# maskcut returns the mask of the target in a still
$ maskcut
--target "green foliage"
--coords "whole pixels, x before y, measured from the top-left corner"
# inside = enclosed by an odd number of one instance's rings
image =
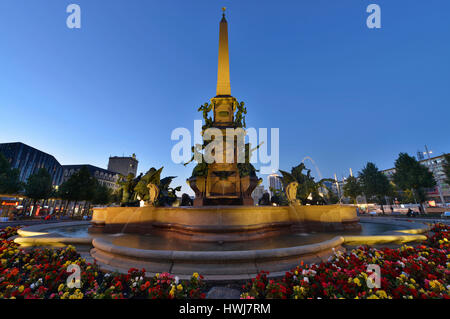
[[[282,177],[282,183],[285,189],[288,184],[295,181],[298,183],[297,194],[297,198],[303,205],[310,204],[315,205],[319,205],[327,203],[327,197],[321,196],[320,193],[330,192],[330,191],[325,184],[326,181],[334,181],[331,179],[322,179],[316,183],[313,177],[311,175],[311,170],[306,168],[305,164],[302,163],[297,166],[292,168],[290,173],[285,171],[280,170]],[[306,169],[306,174],[302,173]]]
[[[324,199],[327,204],[337,204],[339,202],[339,198],[333,191],[329,190],[327,190],[324,194]]]
[[[36,174],[34,174],[29,177],[25,186],[25,195],[35,201],[43,199],[47,199],[51,196],[53,192],[51,175],[49,174],[45,168],[40,168]]]
[[[100,185],[97,181],[97,183],[92,201],[93,204],[103,205],[107,205],[113,201],[113,195],[111,189],[104,185]]]
[[[411,190],[406,190],[402,192],[398,192],[397,199],[401,204],[407,204],[416,202],[415,195]]]
[[[347,197],[351,198],[353,204],[356,204],[356,198],[360,195],[362,194],[362,189],[360,184],[357,178],[353,176],[349,176],[346,181],[345,185],[343,186],[344,196]]]
[[[362,191],[365,195],[368,200],[376,200],[376,202],[380,204],[384,204],[384,197],[389,196],[392,192],[391,186],[387,177],[380,171],[378,169],[374,163],[368,162],[361,172],[359,172],[359,177]]]
[[[19,178],[20,173],[18,169],[12,169],[8,161],[1,152],[0,155],[0,194],[17,194],[23,189],[24,185]]]
[[[410,156],[406,153],[400,153],[398,158],[395,162],[395,172],[393,176],[394,183],[402,190],[411,190],[415,194],[417,199],[421,202],[425,201],[426,197],[423,188],[430,188],[435,186],[436,182],[433,176],[432,172],[429,171],[428,168],[419,163],[415,158]]]
[[[272,196],[270,200],[272,204],[276,204],[279,206],[288,206],[289,204],[289,202],[284,191],[282,190],[275,189],[271,187],[269,188],[273,195]]]
[[[80,170],[71,175],[67,181],[60,185],[58,192],[59,197],[66,200],[73,201],[93,201],[95,197],[98,186],[98,182],[90,173],[87,167],[83,166]]]

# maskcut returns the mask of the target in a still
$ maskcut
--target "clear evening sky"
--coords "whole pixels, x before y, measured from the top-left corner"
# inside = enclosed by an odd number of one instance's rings
[[[188,191],[185,179],[190,176],[193,165],[186,167],[172,163],[170,153],[175,142],[170,140],[171,131],[178,126],[193,130],[193,120],[202,118],[196,109],[215,95],[217,71],[218,32],[222,6],[227,7],[232,95],[248,107],[247,127],[280,127],[280,169],[288,170],[308,155],[315,160],[324,177],[348,175],[350,166],[356,173],[370,160],[381,169],[391,168],[399,152],[414,154],[426,144],[438,155],[450,151],[450,2],[446,0],[370,0],[310,0],[306,1],[200,0],[187,1],[91,0],[0,0],[0,143],[20,141],[55,156],[61,164],[90,164],[106,168],[109,155],[138,155],[140,172],[152,167],[165,166],[163,174],[179,176],[175,183]],[[368,29],[366,7],[373,2],[381,6],[382,29]],[[81,30],[68,29],[66,8],[71,2],[81,6]]]

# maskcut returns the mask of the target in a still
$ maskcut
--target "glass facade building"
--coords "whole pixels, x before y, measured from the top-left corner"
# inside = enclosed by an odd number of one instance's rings
[[[20,142],[16,142],[14,143],[0,143],[0,153],[2,153],[10,163],[12,168],[18,168],[20,172],[20,179],[22,182],[26,182],[30,175],[35,174],[40,168],[44,168],[49,172],[52,177],[53,186],[57,186],[61,184],[63,173],[63,169],[60,163],[51,155]]]

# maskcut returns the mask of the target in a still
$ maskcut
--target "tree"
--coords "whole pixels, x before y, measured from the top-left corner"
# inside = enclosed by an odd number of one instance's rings
[[[346,181],[343,187],[344,195],[345,197],[349,197],[352,200],[353,204],[356,204],[356,198],[360,195],[362,194],[362,189],[359,181],[356,177],[352,176],[349,176]]]
[[[74,211],[78,202],[83,201],[89,202],[93,200],[95,195],[98,183],[96,179],[91,175],[87,167],[83,166],[80,170],[70,176],[68,180],[61,185],[58,193],[60,197],[69,201],[74,201],[75,203],[73,209],[72,216],[74,213]]]
[[[33,209],[32,216],[36,209],[36,205],[37,201],[42,199],[44,200],[49,198],[53,194],[52,179],[50,175],[45,168],[40,168],[36,174],[34,174],[29,177],[25,186],[25,195],[33,200]]]
[[[377,203],[382,205],[385,201],[385,196],[388,196],[392,193],[391,186],[387,177],[380,171],[374,163],[368,162],[361,172],[359,172],[359,177],[362,191],[368,200],[376,200]]]
[[[434,187],[436,183],[432,173],[429,169],[418,162],[415,158],[410,156],[406,153],[400,153],[399,156],[395,162],[395,172],[393,175],[393,181],[402,191],[411,190],[415,198],[421,203],[425,201],[426,197],[424,189]]]
[[[450,185],[450,154],[446,154],[444,157],[445,162],[443,163],[443,167],[446,178],[445,181],[446,184]]]
[[[19,178],[20,173],[19,169],[15,169],[11,168],[10,164],[1,152],[0,154],[0,194],[16,194],[20,192],[23,188],[23,184]]]
[[[112,200],[113,198],[111,189],[104,185],[100,185],[97,181],[94,195],[92,201],[93,204],[104,205],[109,204]]]
[[[270,187],[269,189],[272,193],[273,194],[270,199],[270,202],[279,206],[285,206],[289,205],[289,204],[288,200],[284,191]]]
[[[327,189],[327,190],[324,194],[324,198],[326,203],[329,204],[337,204],[339,202],[339,198],[336,193],[332,191]]]

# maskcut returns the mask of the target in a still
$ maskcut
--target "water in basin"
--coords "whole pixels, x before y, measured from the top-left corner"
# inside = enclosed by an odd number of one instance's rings
[[[88,234],[88,229],[89,225],[81,225],[79,226],[68,226],[51,229],[51,231],[65,237],[94,237],[99,236],[109,238],[114,245],[140,249],[157,250],[199,251],[223,251],[252,250],[271,249],[311,244],[324,241],[343,234],[342,232],[310,233],[293,233],[267,238],[240,242],[222,243],[224,244],[215,243],[191,242],[184,240],[156,235],[148,234],[144,235],[130,234],[115,234],[107,235],[103,234],[99,235]],[[361,222],[362,227],[361,231],[346,232],[345,235],[379,235],[385,232],[403,229],[394,225],[365,222]]]

